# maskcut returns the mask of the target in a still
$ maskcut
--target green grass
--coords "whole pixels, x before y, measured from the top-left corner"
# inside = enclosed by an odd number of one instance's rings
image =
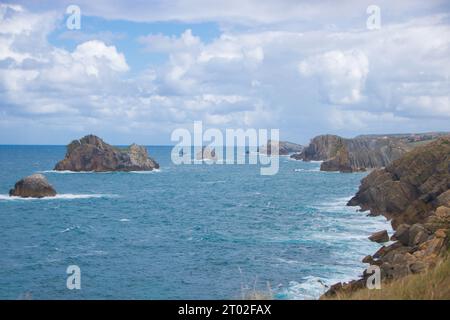
[[[376,290],[362,289],[350,294],[339,294],[335,297],[325,299],[330,300],[446,300],[450,299],[450,259],[448,256],[443,260],[433,269],[431,269],[424,273],[415,275],[410,275],[383,285],[380,290]]]

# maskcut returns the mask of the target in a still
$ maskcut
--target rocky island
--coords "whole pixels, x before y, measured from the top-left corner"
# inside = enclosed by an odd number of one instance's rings
[[[449,247],[450,223],[450,136],[438,139],[428,144],[417,147],[383,169],[376,169],[363,179],[358,192],[349,202],[349,206],[360,206],[362,211],[369,210],[371,215],[382,215],[390,220],[395,231],[391,238],[392,244],[384,245],[375,253],[364,258],[363,262],[380,267],[382,283],[388,283],[410,275],[427,272],[439,264],[444,257]],[[346,297],[365,287],[367,277],[371,275],[366,270],[360,279],[345,283],[338,283],[334,285],[325,293],[324,298],[342,295]],[[386,233],[377,232],[372,238]]]
[[[87,135],[81,139],[72,141],[67,147],[67,152],[65,158],[56,164],[54,170],[61,171],[77,171],[75,172],[86,171],[102,172],[113,171],[150,171],[159,168],[159,164],[148,156],[147,148],[135,144],[123,149],[111,146],[95,135]]]
[[[413,148],[400,139],[392,137],[359,137],[352,139],[348,139],[335,135],[321,135],[312,139],[309,145],[304,148],[302,152],[292,155],[291,158],[298,160],[309,161],[323,161],[320,171],[334,171],[347,172],[364,171],[367,169],[379,168],[384,167],[393,161],[399,158],[408,151]]]
[[[42,174],[34,174],[20,180],[15,184],[14,188],[9,191],[9,196],[14,196],[26,198],[33,198],[54,197],[57,193],[53,187]]]
[[[268,140],[266,145],[259,147],[258,150],[259,152],[264,154],[271,155],[272,146],[274,145],[278,145],[279,155],[289,155],[294,153],[298,153],[302,151],[304,147],[301,145],[294,143],[286,141],[276,141]]]

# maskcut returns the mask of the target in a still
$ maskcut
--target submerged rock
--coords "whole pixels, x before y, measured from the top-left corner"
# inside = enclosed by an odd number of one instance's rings
[[[54,170],[63,171],[93,171],[97,172],[114,171],[150,171],[159,168],[159,164],[154,160],[148,156],[148,153],[145,147],[134,144],[127,148],[123,149],[111,146],[98,137],[93,135],[88,135],[79,140],[72,141],[67,147],[66,158],[56,164]]]
[[[9,195],[14,196],[28,198],[34,198],[53,197],[57,194],[54,188],[49,183],[45,177],[41,174],[34,174],[20,180],[15,184],[14,189],[9,190]]]

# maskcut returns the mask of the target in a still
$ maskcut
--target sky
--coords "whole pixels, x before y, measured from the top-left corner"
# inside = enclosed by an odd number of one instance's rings
[[[450,0],[369,1],[233,0],[222,1],[198,0],[133,1],[129,0],[88,0],[54,1],[53,0],[0,2],[0,144],[64,144],[90,133],[98,135],[113,144],[129,144],[133,142],[147,145],[170,144],[171,133],[178,128],[192,129],[194,121],[202,121],[205,128],[232,129],[280,129],[280,139],[306,144],[315,135],[328,133],[351,137],[361,134],[450,131]],[[70,4],[80,8],[80,29],[68,28],[67,21],[74,17],[66,11]],[[370,5],[376,5],[379,10],[375,27]]]

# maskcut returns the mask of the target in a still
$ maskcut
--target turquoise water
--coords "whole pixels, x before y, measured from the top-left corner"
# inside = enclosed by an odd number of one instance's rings
[[[171,147],[149,147],[149,152],[161,165],[161,171],[148,173],[57,173],[51,171],[55,163],[64,157],[65,146],[0,146],[0,298],[13,299],[28,297],[40,299],[233,299],[255,290],[271,291],[277,299],[308,299],[317,297],[324,289],[323,285],[353,278],[363,270],[362,257],[376,250],[377,246],[366,239],[371,232],[388,227],[383,218],[370,218],[352,208],[345,207],[346,202],[355,192],[364,173],[344,174],[318,171],[320,164],[299,162],[281,156],[279,173],[274,176],[261,176],[257,165],[173,165],[170,159]],[[61,195],[53,199],[8,199],[8,191],[18,179],[36,172],[43,172]],[[67,290],[66,285],[66,267],[73,264],[81,268],[81,290]]]

